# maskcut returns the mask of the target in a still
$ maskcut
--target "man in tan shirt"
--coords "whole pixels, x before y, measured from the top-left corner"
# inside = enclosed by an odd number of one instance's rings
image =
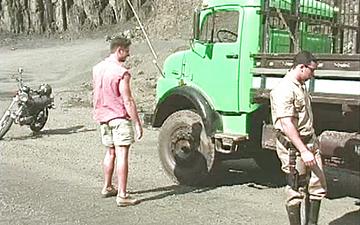
[[[282,170],[287,174],[288,180],[288,184],[285,189],[286,195],[286,207],[289,219],[291,225],[301,225],[300,210],[301,203],[305,200],[305,216],[304,220],[306,225],[317,225],[320,202],[326,195],[326,183],[323,171],[318,142],[313,127],[313,117],[310,97],[306,89],[305,82],[314,76],[314,72],[317,67],[317,60],[310,52],[304,51],[297,54],[294,58],[292,67],[277,86],[271,91],[270,95],[272,118],[274,125],[278,132],[277,139],[277,154],[282,163]]]

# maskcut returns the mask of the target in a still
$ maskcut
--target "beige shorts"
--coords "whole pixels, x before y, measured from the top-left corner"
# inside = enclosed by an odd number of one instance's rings
[[[131,121],[126,119],[113,119],[107,123],[101,124],[100,127],[102,143],[103,144],[108,147],[119,146],[126,146],[131,145],[134,141],[134,133]]]

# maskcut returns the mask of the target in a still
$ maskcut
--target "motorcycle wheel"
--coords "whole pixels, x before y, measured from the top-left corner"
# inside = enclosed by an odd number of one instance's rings
[[[7,133],[11,126],[14,120],[10,115],[11,114],[9,114],[4,117],[3,118],[0,122],[0,138],[1,140],[3,136]]]
[[[47,121],[48,117],[48,109],[47,107],[40,111],[36,117],[35,121],[31,124],[30,125],[30,129],[34,132],[39,132],[45,125]]]

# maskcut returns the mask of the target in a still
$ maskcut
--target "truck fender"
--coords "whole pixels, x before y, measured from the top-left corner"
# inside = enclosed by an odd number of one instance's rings
[[[169,115],[179,110],[190,109],[194,110],[201,116],[206,132],[208,136],[212,136],[217,129],[222,129],[222,125],[221,121],[220,116],[213,108],[210,104],[208,100],[201,94],[201,92],[192,87],[186,86],[179,86],[181,87],[176,87],[170,90],[163,96],[167,96],[160,100],[157,105],[154,112],[153,116],[152,127],[160,127]]]

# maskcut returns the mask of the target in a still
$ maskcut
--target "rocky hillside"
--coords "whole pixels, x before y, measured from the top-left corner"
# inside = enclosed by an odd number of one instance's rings
[[[17,34],[49,34],[67,32],[69,33],[74,32],[91,31],[102,26],[114,24],[120,25],[125,22],[134,19],[134,15],[126,0],[0,0],[0,32],[7,32]],[[146,28],[150,30],[152,34],[163,37],[178,36],[188,36],[191,30],[191,26],[192,12],[194,7],[199,4],[200,0],[131,0],[132,4],[138,13],[139,17],[144,21]]]
[[[201,5],[202,0],[154,0],[155,11],[153,16],[148,19],[147,24],[147,28],[152,34],[162,38],[170,39],[175,37],[178,38],[187,39],[191,36],[192,30],[192,24],[193,12],[196,7]]]
[[[37,33],[39,34],[47,32],[61,32],[69,30],[77,31],[85,29],[92,29],[104,25],[120,23],[129,20],[133,15],[126,0],[0,0],[0,30],[15,33]],[[153,0],[130,0],[141,17],[148,17],[153,10]]]

